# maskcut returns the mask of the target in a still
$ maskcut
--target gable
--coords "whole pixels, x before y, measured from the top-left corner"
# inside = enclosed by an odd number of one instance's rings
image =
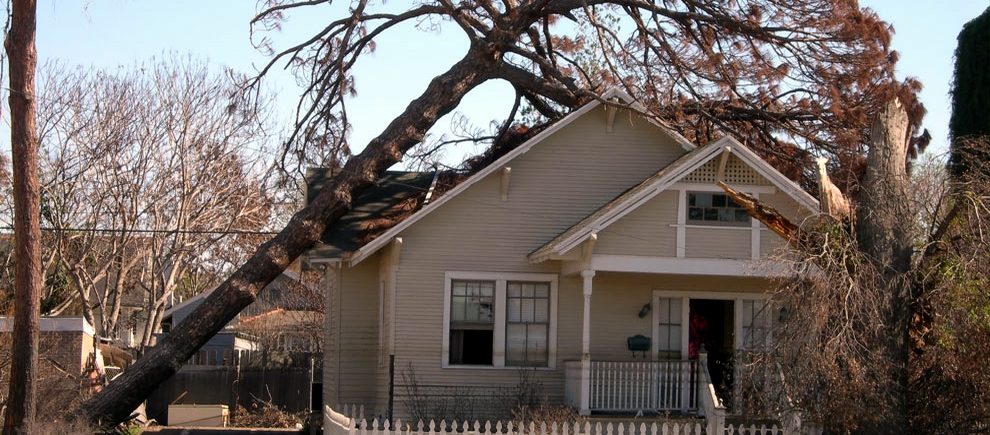
[[[482,189],[489,192],[472,201],[495,201],[491,207],[510,207],[527,212],[556,214],[554,228],[547,228],[529,245],[542,242],[588,214],[658,168],[666,166],[692,148],[683,138],[627,109],[618,109],[594,102],[574,112],[469,178],[434,202],[427,205],[371,242],[341,257],[352,264],[358,263],[434,212],[458,214],[447,204],[465,201],[457,199],[469,191]],[[498,222],[491,214],[454,219],[458,222],[475,221],[480,218]]]
[[[688,238],[709,240],[709,248],[703,243],[695,245],[692,253],[700,257],[721,258],[758,258],[761,241],[776,242],[758,233],[726,236],[723,229],[702,225],[696,228],[685,221],[687,192],[704,192],[723,193],[715,183],[719,179],[740,190],[770,199],[792,218],[817,211],[817,201],[733,138],[723,138],[691,152],[641,182],[530,254],[529,259],[534,264],[550,259],[573,259],[572,251],[590,238],[603,244],[605,250],[616,250],[628,255],[667,256],[673,248],[673,256],[681,258],[690,257],[685,242]],[[748,257],[741,249],[750,250]],[[596,252],[603,248],[596,245]]]

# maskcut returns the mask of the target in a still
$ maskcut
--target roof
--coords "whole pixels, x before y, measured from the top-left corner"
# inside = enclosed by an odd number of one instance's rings
[[[567,252],[600,230],[607,227],[630,211],[638,207],[712,159],[726,152],[731,152],[780,189],[791,196],[800,204],[810,210],[818,210],[818,202],[795,183],[785,177],[741,143],[730,137],[723,137],[704,146],[695,149],[628,190],[529,255],[530,262],[537,263]]]
[[[325,231],[320,243],[311,252],[312,257],[339,258],[360,248],[419,208],[436,177],[437,172],[409,172],[387,171],[378,180],[356,199],[350,212],[339,219]],[[330,181],[331,170],[322,169],[311,169],[307,176],[309,185],[307,197],[311,198]]]
[[[318,248],[314,250],[313,261],[320,262],[319,257],[333,261],[344,259],[353,264],[358,263],[379,250],[400,233],[482,179],[496,171],[518,156],[527,152],[542,141],[606,102],[625,106],[636,112],[644,112],[645,108],[628,95],[620,90],[614,88],[608,90],[598,99],[590,102],[572,112],[518,146],[507,152],[499,158],[461,182],[445,194],[399,222],[394,222],[392,226],[369,242],[349,252],[344,250],[328,251]],[[686,151],[696,149],[694,145],[681,135],[659,121],[649,117],[643,117],[671,137]],[[351,219],[350,213],[346,218]]]
[[[306,281],[292,270],[286,270],[257,293],[256,300],[241,312],[238,319],[233,319],[228,326],[243,321],[242,317],[249,317],[279,309],[290,311],[309,311],[321,309],[322,301],[322,289],[318,286]],[[172,318],[174,324],[180,323],[210,295],[216,289],[209,289],[189,298],[184,301],[165,310],[162,318]]]

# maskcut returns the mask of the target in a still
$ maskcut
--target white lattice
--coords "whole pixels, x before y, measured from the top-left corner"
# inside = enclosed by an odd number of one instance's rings
[[[768,185],[772,184],[741,160],[734,156],[730,156],[726,164],[723,180],[730,185]],[[715,158],[700,167],[692,173],[686,176],[682,181],[694,183],[715,183],[720,158]]]

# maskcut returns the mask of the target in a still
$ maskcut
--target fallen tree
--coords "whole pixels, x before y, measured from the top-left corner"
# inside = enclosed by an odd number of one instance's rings
[[[893,58],[888,56],[889,32],[875,15],[862,12],[853,0],[818,0],[797,6],[786,0],[761,0],[747,9],[717,2],[688,1],[676,8],[650,1],[586,0],[553,0],[538,2],[493,2],[482,0],[455,4],[445,1],[427,2],[398,13],[370,12],[366,1],[352,2],[349,15],[331,23],[311,39],[277,56],[268,67],[283,58],[302,70],[310,83],[293,138],[305,145],[330,142],[341,150],[346,149],[347,114],[342,110],[344,98],[354,92],[350,69],[361,54],[371,50],[379,34],[406,22],[450,21],[469,39],[468,53],[438,77],[359,154],[347,160],[328,186],[209,296],[207,300],[154,349],[79,410],[95,423],[121,422],[162,381],[173,374],[203,344],[255,298],[255,294],[321,237],[326,228],[349,211],[351,202],[383,172],[421,142],[439,118],[455,109],[465,94],[490,79],[507,80],[515,89],[517,103],[495,138],[507,131],[522,100],[551,120],[597,96],[595,89],[605,85],[572,55],[581,48],[578,40],[553,34],[552,24],[562,18],[591,23],[601,49],[618,40],[604,16],[619,14],[636,22],[632,42],[608,53],[604,66],[613,72],[613,83],[629,83],[628,72],[637,70],[653,87],[663,81],[654,74],[675,64],[663,62],[676,59],[678,72],[669,77],[670,89],[685,91],[672,97],[684,110],[663,106],[669,118],[687,117],[686,130],[702,125],[710,131],[740,131],[749,124],[757,137],[770,138],[771,125],[806,126],[810,119],[829,119],[830,109],[824,100],[791,98],[796,93],[813,92],[827,97],[835,88],[869,90],[870,98],[857,100],[846,113],[854,115],[868,108],[878,95],[913,94],[916,84],[893,81]],[[792,172],[798,171],[806,154],[793,145],[782,151],[772,139],[763,152],[791,162]],[[794,71],[811,75],[805,89],[781,94],[780,86],[792,78],[781,65],[793,65]],[[258,19],[281,17],[287,9],[327,2],[273,3]],[[814,74],[839,71],[842,78],[854,80],[845,85]],[[684,96],[704,97],[698,90],[718,90],[701,104]],[[716,76],[713,84],[697,84]],[[812,145],[831,142],[808,139]],[[820,67],[832,61],[834,69]],[[629,89],[640,96],[642,89]]]

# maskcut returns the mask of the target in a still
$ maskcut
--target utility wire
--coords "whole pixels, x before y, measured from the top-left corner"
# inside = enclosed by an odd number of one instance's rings
[[[72,232],[101,233],[126,233],[149,234],[200,234],[223,235],[274,235],[279,233],[275,231],[237,230],[180,230],[150,229],[110,229],[100,228],[42,227],[40,231],[53,232],[61,232],[59,231]],[[13,231],[13,227],[8,226],[2,226],[0,229]]]

